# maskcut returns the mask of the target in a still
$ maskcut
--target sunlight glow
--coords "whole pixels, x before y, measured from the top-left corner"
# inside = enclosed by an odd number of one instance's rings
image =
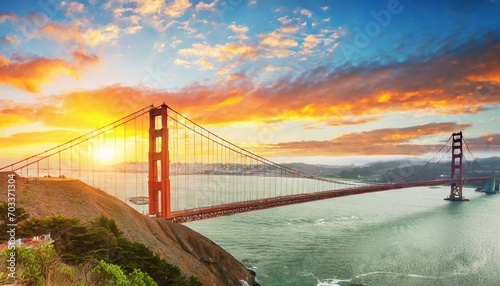
[[[115,156],[114,151],[111,147],[107,146],[102,146],[94,155],[96,160],[103,164],[111,164],[115,163]]]

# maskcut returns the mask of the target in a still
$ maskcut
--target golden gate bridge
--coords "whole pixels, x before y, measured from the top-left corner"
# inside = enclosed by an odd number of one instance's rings
[[[1,168],[0,172],[10,171],[29,178],[75,178],[104,191],[126,202],[140,212],[177,222],[183,222],[337,197],[350,195],[422,186],[451,185],[448,200],[457,201],[466,200],[463,195],[464,183],[483,183],[485,192],[494,192],[495,178],[488,175],[472,154],[461,132],[453,133],[428,162],[406,176],[393,181],[375,184],[363,184],[333,180],[306,174],[274,162],[235,145],[197,124],[166,105],[157,106],[148,106],[104,126],[64,143]]]

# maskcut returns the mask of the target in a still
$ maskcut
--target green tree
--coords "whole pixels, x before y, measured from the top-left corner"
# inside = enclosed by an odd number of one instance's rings
[[[21,207],[17,204],[14,212],[10,212],[9,208],[9,204],[6,202],[0,202],[0,212],[1,216],[0,225],[0,243],[7,241],[10,237],[9,233],[6,232],[11,228],[6,225],[16,223],[20,223],[24,221],[29,218],[29,215],[23,207]],[[13,216],[9,217],[8,213],[12,213],[15,217]],[[9,220],[11,219],[16,219],[13,221]]]
[[[131,284],[130,280],[129,280],[120,267],[120,266],[108,263],[100,259],[97,264],[91,271],[94,274],[94,278],[96,285],[101,285],[105,286],[109,285],[124,286],[130,286]]]
[[[132,273],[130,275],[131,282],[131,286],[156,286],[158,285],[148,273],[143,272],[138,269],[134,269]]]

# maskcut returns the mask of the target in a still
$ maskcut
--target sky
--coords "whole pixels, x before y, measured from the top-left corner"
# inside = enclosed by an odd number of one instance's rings
[[[315,1],[211,0],[93,0],[85,1],[0,1],[0,157],[3,164],[35,154],[50,146],[55,146],[151,104],[158,105],[164,102],[172,108],[227,140],[278,162],[299,162],[329,164],[362,163],[421,155],[437,151],[453,132],[461,131],[476,157],[500,156],[500,2],[495,0],[475,1],[400,1],[394,0],[372,1]]]

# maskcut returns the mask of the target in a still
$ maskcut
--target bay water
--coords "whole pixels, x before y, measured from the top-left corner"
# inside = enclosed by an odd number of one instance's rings
[[[256,272],[258,281],[262,286],[295,286],[370,285],[483,285],[487,286],[500,285],[500,195],[487,195],[465,187],[463,195],[471,200],[467,202],[453,202],[442,200],[448,195],[450,187],[412,188],[351,196],[276,208],[187,223],[186,225],[214,241]]]

